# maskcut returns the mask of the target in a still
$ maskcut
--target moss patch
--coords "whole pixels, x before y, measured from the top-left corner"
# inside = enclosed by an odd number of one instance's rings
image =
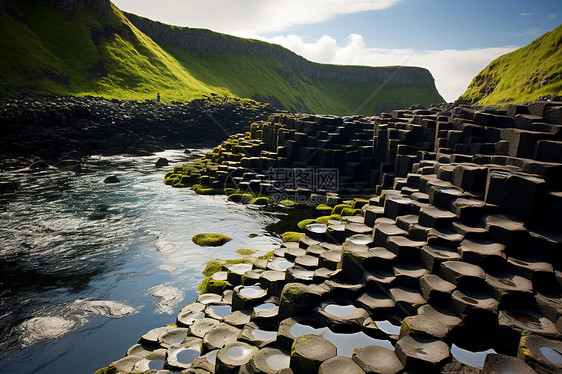
[[[331,213],[333,209],[334,208],[325,204],[321,204],[317,206],[316,209],[317,210],[325,214],[327,213]]]
[[[250,202],[250,204],[261,205],[267,205],[269,202],[269,198],[267,197],[259,197],[252,199]]]
[[[315,219],[306,219],[301,221],[297,224],[297,225],[299,229],[304,230],[308,224],[310,224],[316,222]]]
[[[345,208],[341,211],[341,215],[344,216],[355,216],[363,214],[361,209]]]
[[[335,206],[332,211],[332,214],[342,214],[342,211],[346,208],[351,208],[351,205],[345,204],[339,204]]]
[[[251,202],[254,198],[255,197],[251,194],[245,193],[233,193],[235,194],[228,195],[227,200],[234,202],[237,202],[247,204]]]
[[[211,246],[222,246],[233,239],[223,234],[213,233],[201,233],[193,236],[192,241],[196,244],[200,246],[206,247]]]
[[[258,251],[251,249],[239,249],[236,251],[234,251],[238,254],[243,256],[247,256],[252,255]]]
[[[285,242],[299,242],[299,240],[306,234],[298,232],[293,232],[289,231],[282,234],[282,241]]]

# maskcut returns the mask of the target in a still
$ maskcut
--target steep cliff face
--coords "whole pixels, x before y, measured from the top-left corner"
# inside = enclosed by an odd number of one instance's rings
[[[417,86],[434,85],[434,79],[428,70],[416,67],[383,67],[345,66],[313,63],[287,49],[277,45],[256,40],[240,38],[203,29],[172,26],[127,13],[123,14],[140,30],[160,44],[174,45],[194,56],[210,54],[240,54],[251,56],[270,57],[280,62],[283,66],[300,71],[309,77],[320,79],[331,79],[342,82],[362,83],[367,82],[386,82],[390,84],[406,86]]]

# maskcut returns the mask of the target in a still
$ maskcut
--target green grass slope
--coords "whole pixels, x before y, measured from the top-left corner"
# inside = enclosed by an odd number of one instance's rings
[[[22,18],[15,17],[0,9],[0,50],[2,54],[0,65],[0,94],[14,94],[22,92],[69,95],[94,95],[127,99],[137,99],[154,98],[157,92],[167,99],[188,100],[213,92],[233,96],[227,89],[213,87],[196,79],[176,60],[128,21],[120,10],[111,5],[108,11],[95,12],[87,8],[75,10],[66,16],[51,6],[41,2],[17,1]]]
[[[412,79],[391,80],[394,84],[385,83],[385,79],[354,79],[353,75],[385,71],[392,75],[393,68],[339,67],[312,63],[279,46],[255,40],[239,38],[206,30],[189,29],[166,25],[122,12],[107,0],[82,1],[82,5],[66,12],[49,4],[53,1],[17,0],[0,0],[0,52],[0,94],[12,95],[24,92],[63,95],[92,95],[113,98],[142,100],[155,97],[159,91],[163,100],[185,101],[211,94],[253,99],[268,102],[280,108],[296,111],[345,115],[358,114],[370,115],[413,104],[425,105],[444,101],[435,88],[431,74],[423,68],[401,68],[399,74]],[[140,19],[151,27],[155,25],[166,32],[187,34],[194,38],[195,46],[191,49],[171,40],[164,43],[134,24]],[[295,66],[285,64],[287,56],[296,62]],[[244,52],[235,52],[242,45]]]
[[[493,61],[473,79],[466,91],[459,99],[472,104],[487,105],[531,101],[546,95],[562,95],[562,25],[543,35],[526,46],[498,58]]]

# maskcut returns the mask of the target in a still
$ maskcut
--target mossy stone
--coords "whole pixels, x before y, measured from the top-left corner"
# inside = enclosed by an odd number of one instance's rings
[[[333,207],[329,206],[325,204],[321,204],[317,206],[316,209],[317,210],[323,213],[326,213],[331,214]]]
[[[344,216],[357,216],[362,214],[362,210],[361,209],[345,208],[343,210],[342,208],[341,215]]]
[[[261,205],[267,205],[269,202],[269,198],[267,197],[259,197],[252,199],[250,202],[250,204]]]
[[[298,232],[293,232],[289,231],[282,234],[282,241],[285,242],[299,242],[299,240],[306,234]]]
[[[351,205],[345,204],[339,204],[335,206],[332,211],[332,214],[342,214],[342,211],[347,208],[352,208]]]
[[[306,227],[308,225],[315,222],[315,219],[306,219],[301,221],[297,224],[297,225],[299,229],[304,230]]]
[[[241,193],[233,193],[235,194],[228,195],[227,200],[229,201],[242,203],[247,204],[251,202],[254,198],[255,197],[251,194]]]
[[[233,239],[223,234],[213,233],[200,233],[202,234],[197,234],[192,237],[192,241],[196,244],[200,246],[222,246]]]

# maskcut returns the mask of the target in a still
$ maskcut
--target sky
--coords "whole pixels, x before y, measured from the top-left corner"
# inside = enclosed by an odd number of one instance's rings
[[[447,102],[454,101],[464,92],[474,76],[497,57],[526,45],[543,34],[562,24],[562,0],[184,0],[112,0],[121,10],[173,25],[208,29],[237,36],[254,38],[281,45],[314,62],[351,65],[384,66],[397,65],[426,67],[433,75],[437,88]]]

